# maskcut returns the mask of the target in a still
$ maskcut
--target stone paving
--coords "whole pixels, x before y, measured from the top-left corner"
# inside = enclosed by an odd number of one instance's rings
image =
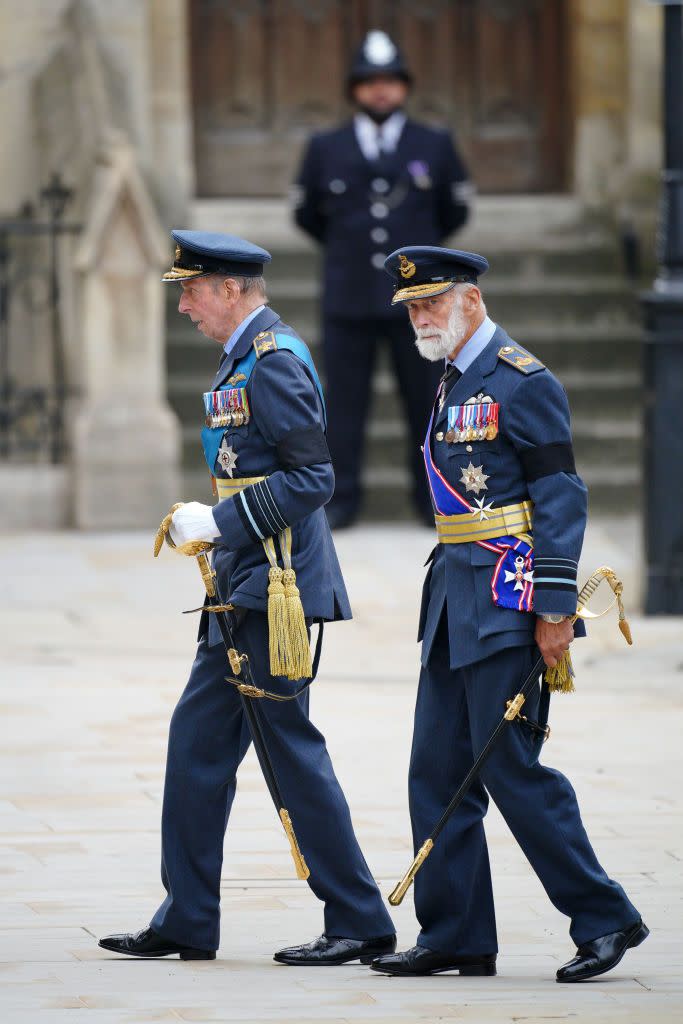
[[[161,898],[158,833],[168,719],[189,669],[197,618],[178,614],[198,602],[202,587],[192,563],[167,551],[154,563],[149,534],[64,534],[0,537],[0,700],[2,711],[0,822],[0,1024],[34,1024],[199,1021],[384,1024],[410,1021],[545,1022],[680,1021],[683,1017],[681,870],[683,859],[680,786],[683,659],[683,621],[631,617],[636,646],[626,648],[612,615],[593,626],[591,640],[576,645],[577,695],[554,699],[548,761],[572,775],[591,837],[607,869],[624,884],[653,932],[611,975],[582,986],[558,986],[553,973],[573,952],[564,919],[553,909],[493,807],[486,821],[494,872],[501,952],[498,978],[387,979],[357,965],[318,971],[280,967],[271,961],[272,952],[284,944],[310,939],[321,931],[321,910],[306,885],[294,879],[289,854],[252,753],[243,764],[226,849],[223,883],[223,939],[216,963],[116,959],[98,948],[95,936],[144,926]],[[313,716],[325,733],[370,865],[386,894],[411,860],[406,779],[418,656],[414,635],[424,560],[431,546],[430,532],[417,528],[363,527],[337,535],[356,618],[328,629],[321,671],[312,696]],[[585,571],[607,561],[623,574],[629,608],[637,606],[638,554],[636,522],[594,523],[588,535]],[[401,946],[412,944],[416,929],[409,897],[395,915]]]

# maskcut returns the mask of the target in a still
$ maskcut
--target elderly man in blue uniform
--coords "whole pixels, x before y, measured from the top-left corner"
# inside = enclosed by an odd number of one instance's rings
[[[219,499],[213,507],[190,501],[174,511],[170,532],[176,545],[199,540],[215,543],[214,564],[221,599],[233,605],[232,625],[239,651],[248,656],[256,684],[285,696],[293,694],[296,680],[270,674],[267,602],[268,577],[277,543],[286,535],[306,623],[351,618],[350,607],[324,511],[335,482],[325,438],[323,394],[306,344],[266,304],[263,267],[272,258],[265,250],[234,236],[174,230],[175,263],[163,280],[181,283],[179,308],[203,334],[223,347],[219,369],[204,400],[203,446]],[[239,693],[224,680],[229,668],[215,617],[204,612],[199,631],[199,644],[189,681],[171,719],[162,819],[162,879],[167,895],[148,927],[137,933],[108,936],[99,945],[115,952],[146,958],[176,954],[185,959],[214,959],[219,943],[219,906],[224,834],[236,789],[236,772],[251,742]],[[324,905],[325,931],[316,941],[277,952],[275,959],[288,965],[338,964],[395,949],[394,927],[358,845],[345,799],[334,773],[323,736],[309,719],[307,690],[294,700],[258,702],[269,752],[310,873],[309,885]]]
[[[404,107],[413,78],[398,48],[384,32],[369,32],[352,64],[347,82],[348,94],[356,109],[353,120],[334,130],[312,136],[294,187],[296,223],[324,247],[323,316],[323,346],[328,406],[328,438],[336,476],[335,493],[326,511],[333,527],[349,526],[358,516],[362,496],[360,479],[374,365],[379,343],[387,342],[400,391],[410,442],[409,466],[415,507],[422,520],[431,523],[431,506],[420,457],[421,435],[439,377],[438,369],[416,355],[410,327],[399,309],[390,306],[391,288],[383,269],[387,252],[416,239],[425,244],[438,244],[466,221],[471,190],[464,165],[448,133],[406,118]]]
[[[417,849],[434,826],[500,719],[517,685],[529,674],[540,650],[548,666],[555,666],[575,636],[571,621],[577,606],[576,575],[586,520],[586,490],[575,470],[568,405],[564,389],[546,367],[489,319],[477,282],[489,265],[480,255],[432,247],[406,247],[389,256],[386,267],[396,286],[393,302],[407,306],[419,351],[425,359],[447,363],[423,445],[438,538],[424,586],[419,632],[422,650],[409,783],[413,836]],[[462,975],[495,975],[497,942],[490,870],[483,821],[490,793],[555,907],[570,918],[570,934],[578,948],[575,958],[557,972],[558,982],[581,981],[612,969],[628,949],[641,943],[649,932],[621,886],[607,876],[597,859],[582,824],[575,794],[567,778],[538,761],[548,710],[547,683],[528,699],[527,721],[508,729],[415,879],[415,905],[421,929],[415,948],[378,958],[372,968],[392,975],[418,975],[457,970]]]

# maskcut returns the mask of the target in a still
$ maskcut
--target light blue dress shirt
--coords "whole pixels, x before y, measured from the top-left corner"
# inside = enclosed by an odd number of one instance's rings
[[[447,365],[454,365],[462,374],[481,353],[491,340],[496,330],[496,325],[487,315],[483,321],[457,355],[454,361],[446,360]]]
[[[244,318],[244,319],[233,332],[223,346],[226,356],[229,356],[243,332],[256,316],[265,309],[265,305],[261,304]]]

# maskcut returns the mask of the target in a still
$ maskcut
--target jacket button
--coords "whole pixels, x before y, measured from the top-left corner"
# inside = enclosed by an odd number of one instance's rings
[[[370,212],[373,217],[377,219],[382,219],[388,216],[389,210],[388,206],[382,202],[373,202],[370,208]]]
[[[443,432],[438,432],[436,435],[436,440],[439,441],[443,441],[444,437],[444,436]]]

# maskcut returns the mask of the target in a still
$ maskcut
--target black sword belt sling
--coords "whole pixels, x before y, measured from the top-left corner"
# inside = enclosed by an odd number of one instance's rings
[[[213,548],[212,543],[199,541],[176,546],[171,539],[169,531],[173,513],[180,505],[175,505],[162,522],[155,538],[154,555],[158,555],[164,540],[177,551],[196,558],[207,596],[205,609],[215,615],[231,668],[235,676],[243,676],[243,681],[229,677],[226,679],[237,687],[250,731],[255,751],[267,786],[289,843],[298,878],[304,880],[311,875],[300,849],[289,813],[285,806],[266,743],[259,714],[254,698],[270,696],[269,692],[256,687],[253,682],[248,656],[239,654],[236,648],[228,613],[233,610],[231,605],[222,604],[217,588],[216,575],[211,566],[207,552]],[[287,698],[273,694],[271,699],[293,699],[310,684],[310,680],[293,695]],[[320,636],[315,660],[319,657]]]
[[[429,836],[421,846],[408,870],[389,896],[389,903],[393,906],[400,905],[422,865],[429,855],[446,824],[478,777],[484,764],[507,726],[516,719],[524,719],[521,710],[529,693],[538,685],[538,680],[544,664],[544,659],[540,657],[514,697],[506,702],[507,709]],[[602,617],[616,602],[619,612],[619,626],[628,644],[632,644],[631,632],[625,616],[622,600],[623,585],[611,568],[604,566],[599,568],[592,574],[579,594],[576,614],[571,621],[575,622],[577,618],[592,619]],[[546,671],[546,683],[553,690],[567,691],[573,689],[571,682],[571,664],[567,651],[556,668]],[[607,609],[597,614],[589,611],[586,605],[602,581],[606,579],[614,593],[614,599]]]

